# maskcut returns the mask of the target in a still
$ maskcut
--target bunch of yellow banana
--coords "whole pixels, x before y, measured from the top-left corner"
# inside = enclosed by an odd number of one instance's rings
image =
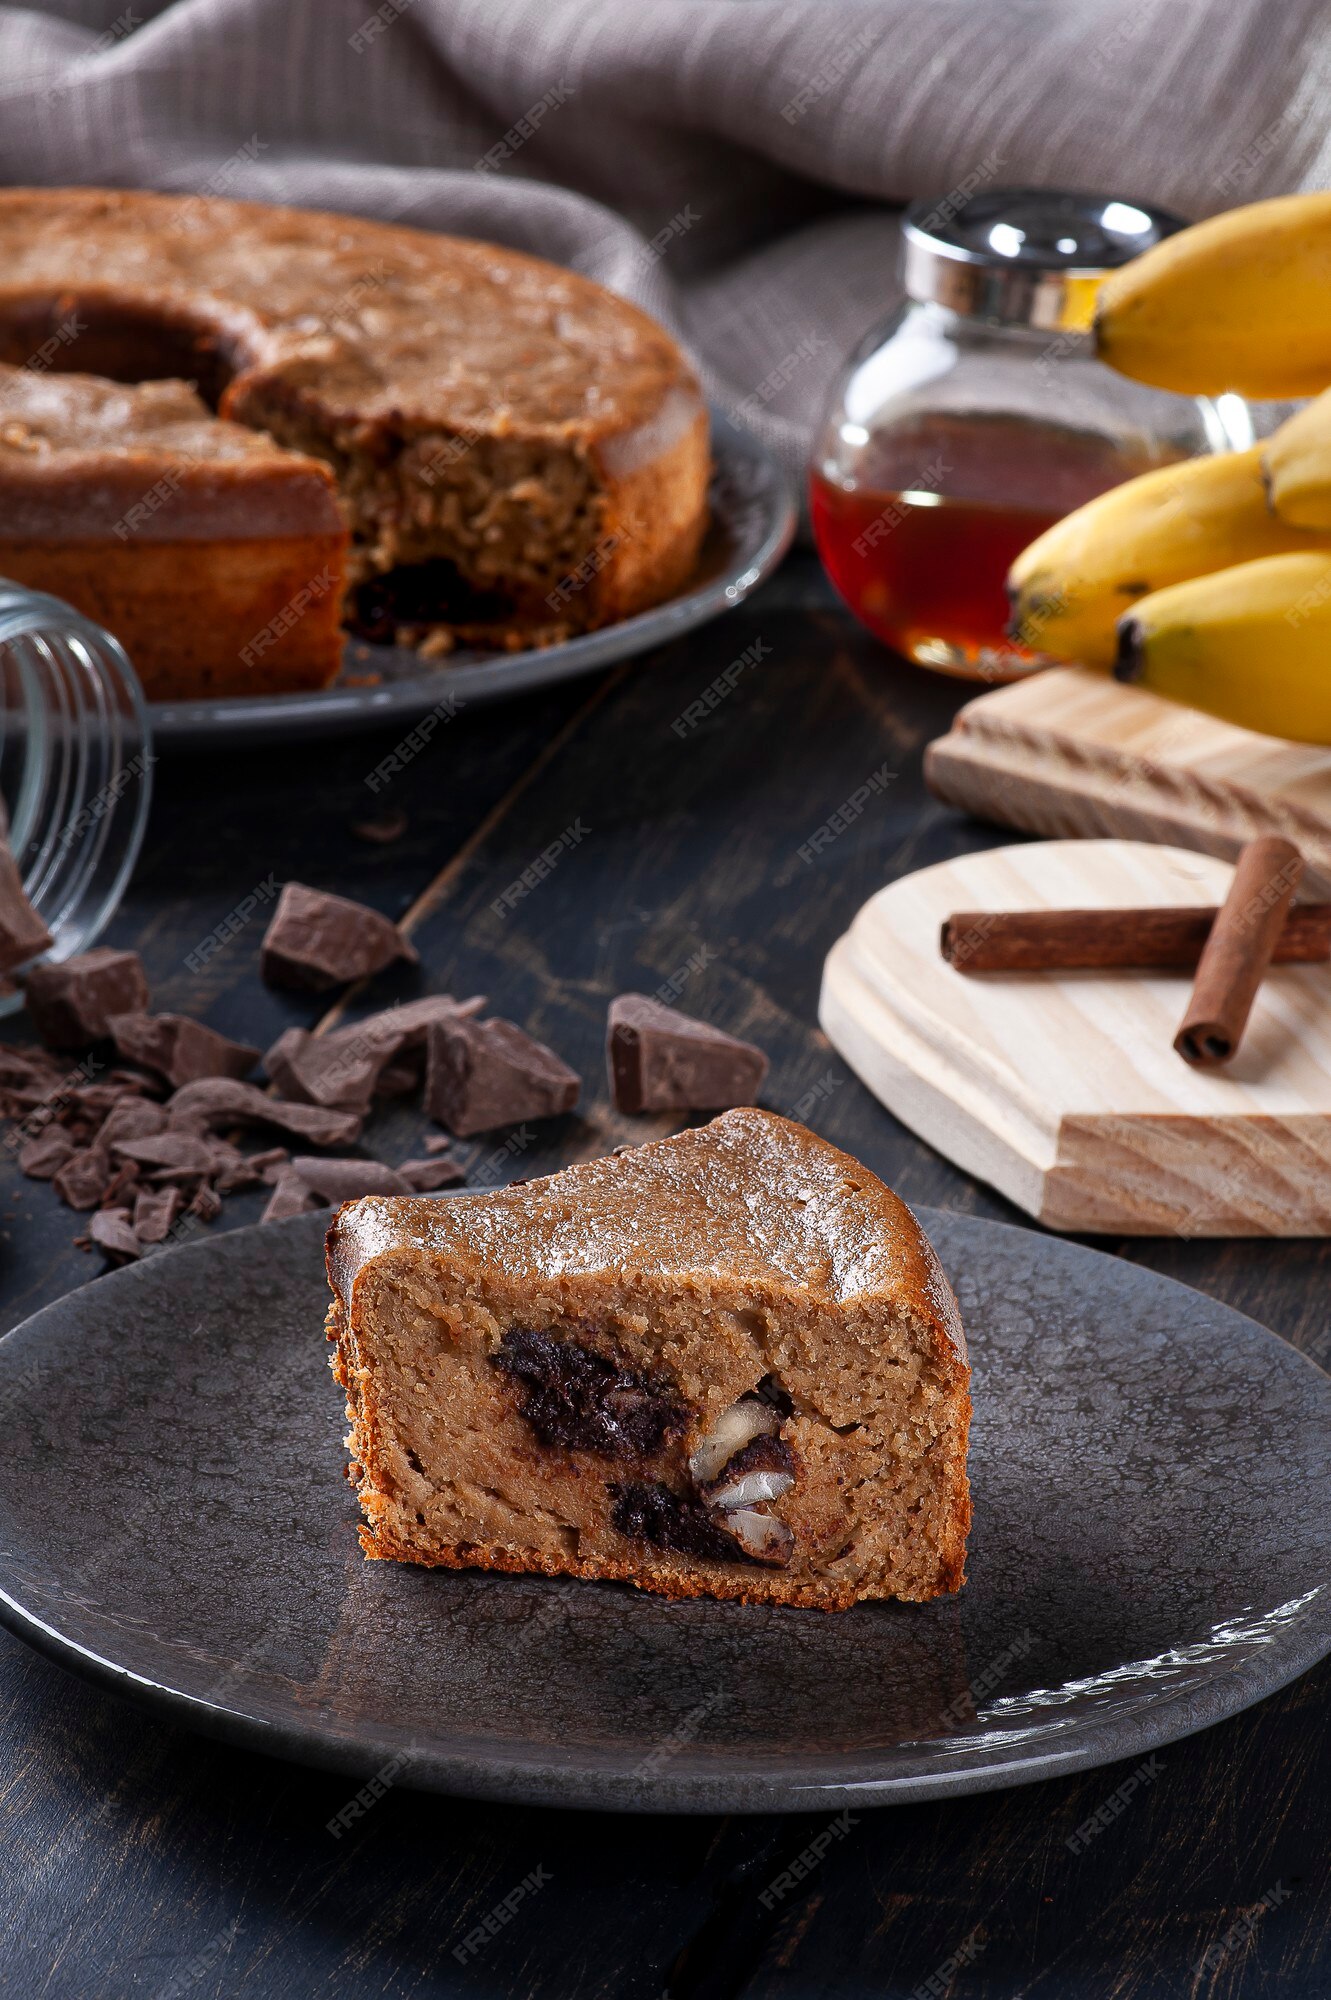
[[[1167,695],[1262,732],[1331,744],[1331,193],[1278,198],[1231,211],[1171,236],[1105,281],[1096,318],[1097,351],[1116,369],[1139,380],[1184,394],[1290,398],[1317,396],[1260,448],[1167,466],[1111,490],[1052,527],[1021,555],[1010,574],[1014,634],[1036,651],[1107,666]]]

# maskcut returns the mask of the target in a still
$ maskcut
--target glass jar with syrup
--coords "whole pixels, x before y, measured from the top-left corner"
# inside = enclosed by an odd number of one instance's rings
[[[813,454],[810,512],[824,567],[849,606],[886,643],[918,664],[968,678],[1002,682],[1050,663],[1007,637],[1006,573],[1016,554],[1057,519],[1113,485],[1159,465],[1200,453],[1244,448],[1254,440],[1249,410],[1240,398],[1192,399],[1144,387],[1111,371],[1095,357],[1090,327],[1100,278],[1181,225],[1179,218],[1124,200],[1047,191],[993,190],[960,201],[916,202],[903,220],[905,306],[864,341],[843,372]]]

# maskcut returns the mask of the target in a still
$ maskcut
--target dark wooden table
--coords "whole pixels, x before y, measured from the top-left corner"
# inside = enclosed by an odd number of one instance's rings
[[[166,1994],[616,1996],[965,1996],[967,2000],[1183,2000],[1331,1994],[1327,1882],[1331,1668],[1324,1667],[1251,1712],[1161,1753],[1159,1779],[1084,1853],[1066,1838],[1123,1781],[1125,1766],[972,1799],[863,1813],[786,1900],[766,1910],[757,1892],[812,1840],[820,1819],[615,1818],[506,1808],[393,1791],[341,1842],[324,1829],[346,1798],[346,1781],[215,1745],[96,1692],[0,1633],[1,1994],[71,2000]],[[375,796],[364,781],[404,733],[202,758],[162,756],[146,852],[111,937],[144,953],[158,1006],[188,1011],[258,1045],[314,1012],[257,983],[255,923],[193,975],[185,956],[269,875],[334,887],[412,921],[431,987],[476,992],[553,1044],[589,1078],[584,1107],[506,1171],[542,1172],[632,1136],[606,1105],[600,1045],[608,996],[677,979],[680,1004],[761,1042],[773,1057],[767,1100],[873,1160],[908,1200],[1021,1220],[894,1123],[834,1057],[814,1025],[821,959],[861,902],[886,878],[1010,836],[941,807],[922,790],[920,756],[964,692],[892,660],[840,612],[805,559],[789,567],[743,611],[609,678],[454,718]],[[1133,1240],[1107,1246],[1247,1310],[1327,1363],[1327,1245]],[[77,1218],[6,1166],[0,1251],[5,1327],[90,1279],[98,1263],[72,1247]],[[579,821],[586,833],[502,919],[491,905],[541,851]],[[464,1965],[453,1949],[534,1870],[550,1877]],[[391,1162],[418,1151],[422,1114],[399,1107],[370,1128],[368,1145]],[[799,849],[875,771],[893,778],[811,863]],[[357,817],[400,804],[410,819],[404,839],[376,848],[350,831]],[[222,1227],[256,1219],[259,1197],[231,1200]]]

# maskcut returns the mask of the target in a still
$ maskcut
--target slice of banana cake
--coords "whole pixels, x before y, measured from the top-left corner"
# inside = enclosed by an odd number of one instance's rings
[[[965,1344],[955,1300],[927,1241],[907,1207],[857,1161],[787,1119],[744,1108],[697,1128],[509,1189],[431,1199],[368,1197],[343,1205],[327,1236],[334,1374],[346,1390],[352,1477],[360,1493],[365,1553],[414,1563],[622,1579],[661,1593],[843,1609],[862,1598],[928,1599],[960,1587],[971,1511],[965,1466],[970,1404]]]

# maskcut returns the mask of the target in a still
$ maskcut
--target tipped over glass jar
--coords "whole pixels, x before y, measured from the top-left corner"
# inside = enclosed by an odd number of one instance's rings
[[[8,842],[25,895],[53,941],[46,955],[60,960],[90,948],[117,908],[141,847],[152,790],[151,728],[141,689],[122,647],[104,631],[57,599],[0,579],[0,798],[8,816]],[[12,1013],[22,1002],[9,965],[0,981],[0,1014]]]
[[[850,609],[881,639],[914,663],[974,680],[1008,681],[1052,662],[1008,638],[1005,577],[1014,558],[1047,527],[1094,496],[1146,470],[1201,453],[1243,449],[1254,441],[1250,413],[1241,398],[1194,399],[1144,387],[1113,372],[1096,358],[1091,330],[1097,286],[1106,274],[1183,225],[1166,212],[1113,198],[1035,190],[990,190],[959,199],[914,203],[902,220],[905,305],[853,353],[837,385],[813,454],[810,503],[815,539],[826,570]]]

